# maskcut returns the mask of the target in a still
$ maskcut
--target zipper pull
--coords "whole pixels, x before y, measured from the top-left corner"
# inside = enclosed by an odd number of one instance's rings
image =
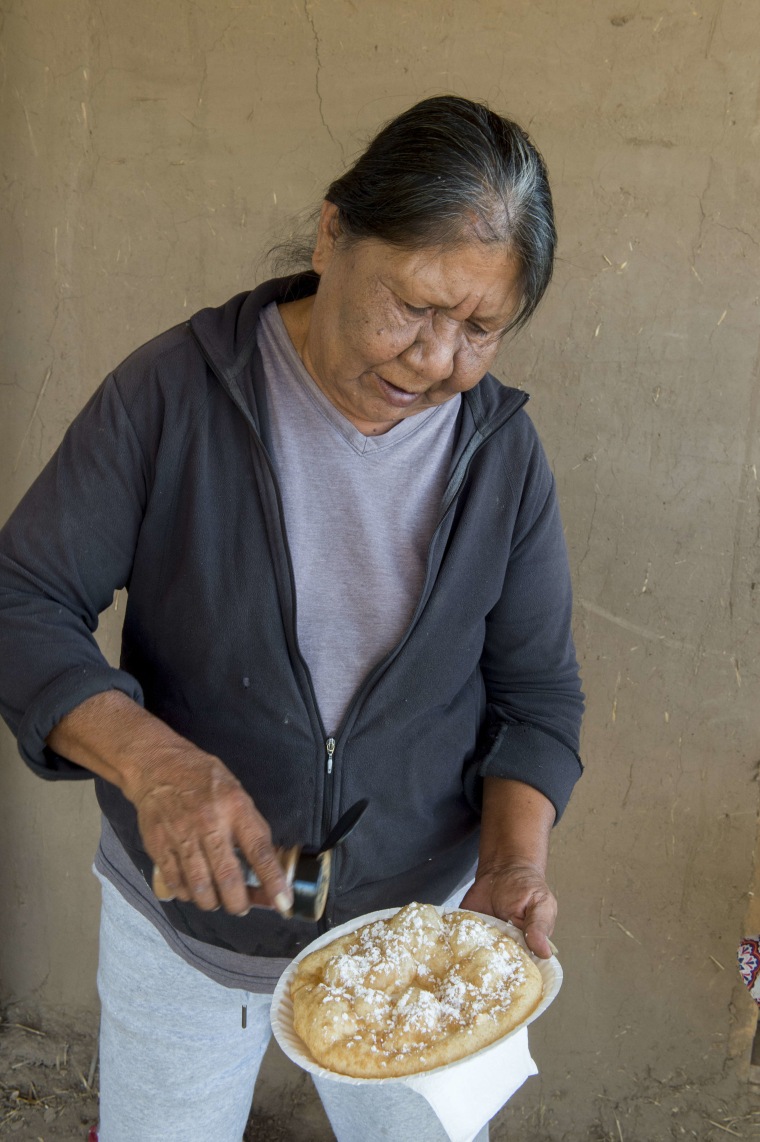
[[[326,740],[327,760],[327,774],[331,776],[333,767],[333,757],[336,746],[335,738],[331,737]]]

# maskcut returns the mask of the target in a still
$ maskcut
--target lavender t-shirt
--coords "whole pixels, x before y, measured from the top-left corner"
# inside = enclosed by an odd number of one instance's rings
[[[284,327],[276,303],[262,312],[259,341],[266,376],[271,445],[282,493],[287,534],[295,576],[297,604],[297,635],[301,652],[311,672],[323,724],[328,735],[335,734],[355,692],[370,669],[394,647],[408,626],[423,586],[428,547],[435,528],[450,467],[460,397],[400,421],[393,429],[379,436],[365,436],[337,410],[307,372]]]

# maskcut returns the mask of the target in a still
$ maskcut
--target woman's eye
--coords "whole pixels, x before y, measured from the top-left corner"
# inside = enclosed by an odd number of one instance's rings
[[[479,338],[486,338],[491,335],[490,331],[476,325],[470,324],[469,328],[473,335]]]
[[[409,304],[405,302],[406,309],[413,315],[418,317],[422,317],[426,315],[429,311],[429,307],[416,307]]]

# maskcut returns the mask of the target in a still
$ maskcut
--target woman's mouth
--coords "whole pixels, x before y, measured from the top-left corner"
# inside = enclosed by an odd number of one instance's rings
[[[394,385],[375,373],[378,387],[385,401],[395,407],[402,408],[408,407],[415,403],[422,395],[421,393],[409,392]]]

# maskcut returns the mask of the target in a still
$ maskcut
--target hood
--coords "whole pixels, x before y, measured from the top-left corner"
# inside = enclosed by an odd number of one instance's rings
[[[190,326],[208,361],[220,372],[229,376],[237,376],[249,361],[255,341],[260,311],[273,301],[282,302],[297,300],[315,293],[319,282],[319,276],[311,271],[287,277],[268,280],[252,290],[238,294],[219,307],[208,307],[197,312],[190,320]]]

